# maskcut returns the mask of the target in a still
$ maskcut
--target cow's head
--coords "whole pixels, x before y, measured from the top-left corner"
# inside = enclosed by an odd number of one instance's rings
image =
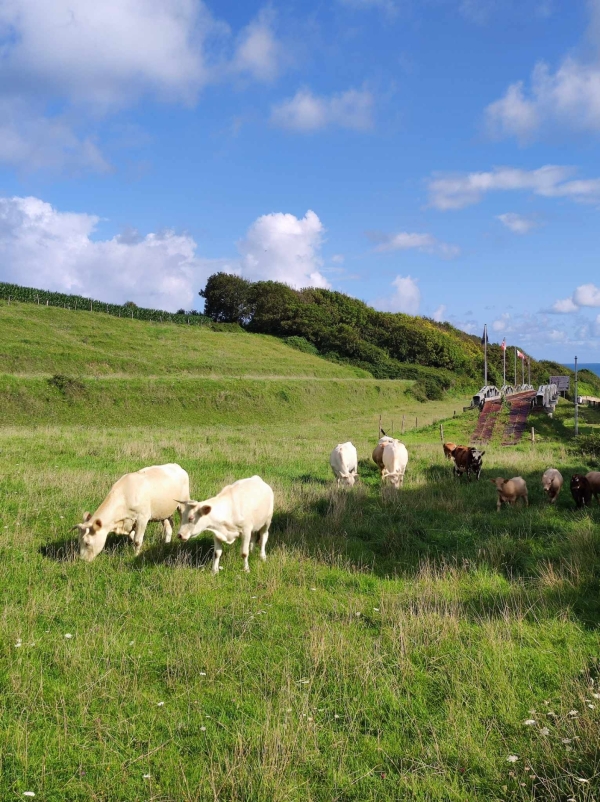
[[[504,485],[506,481],[505,479],[501,477],[497,477],[497,478],[488,480],[495,485],[498,491],[502,491]]]
[[[181,522],[178,534],[180,540],[186,541],[196,536],[206,529],[210,521],[209,518],[212,508],[210,504],[189,500],[191,501],[177,502],[181,505]]]
[[[399,489],[400,481],[400,476],[398,472],[391,473],[385,468],[382,473],[382,483],[386,483],[392,485],[395,489]]]
[[[88,562],[93,561],[98,554],[103,550],[109,531],[109,527],[104,525],[100,518],[92,519],[91,513],[85,512],[83,518],[83,522],[72,528],[78,529],[80,558]]]
[[[475,448],[471,448],[471,467],[473,471],[479,480],[482,468],[483,456],[485,455],[485,451],[481,451]]]
[[[572,490],[583,491],[587,488],[588,482],[587,478],[580,474],[576,474],[572,476],[570,486]]]
[[[349,487],[353,487],[355,483],[358,479],[358,474],[355,472],[351,472],[346,474],[340,474],[341,484]]]

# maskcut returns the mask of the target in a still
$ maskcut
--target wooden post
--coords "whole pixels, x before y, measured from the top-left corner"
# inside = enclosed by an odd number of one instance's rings
[[[8,296],[8,305],[10,305],[11,297],[12,296]]]
[[[90,311],[93,311],[93,303],[90,299]]]
[[[531,442],[534,443],[535,443],[535,431],[534,427],[532,427],[531,432]]]
[[[405,416],[403,413],[402,420],[401,428],[401,432],[402,436],[404,434],[405,420]]]
[[[444,441],[444,433],[443,424],[440,424],[440,437],[442,444]]]
[[[456,410],[454,410],[453,413],[453,417],[456,417]]]
[[[415,420],[415,428],[418,428],[418,417],[416,417]]]
[[[47,299],[46,304],[46,306],[49,306],[49,299]]]

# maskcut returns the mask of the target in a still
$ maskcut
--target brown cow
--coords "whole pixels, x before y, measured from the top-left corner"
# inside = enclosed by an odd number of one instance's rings
[[[482,468],[482,461],[485,451],[480,451],[476,448],[468,446],[456,446],[452,454],[454,462],[454,474],[459,477],[466,473],[470,482],[471,479],[471,473],[474,474],[476,479],[479,480]]]
[[[590,506],[592,498],[592,489],[589,480],[584,476],[580,474],[576,474],[571,477],[570,487],[572,495],[577,507]]]
[[[597,501],[600,505],[600,471],[591,471],[586,474],[586,478],[590,486],[592,496],[596,498]]]
[[[457,447],[457,445],[448,441],[447,443],[443,443],[443,447],[444,455],[446,459],[451,460],[454,452]]]

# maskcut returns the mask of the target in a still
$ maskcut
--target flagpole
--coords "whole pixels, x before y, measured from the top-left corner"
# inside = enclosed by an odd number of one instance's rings
[[[515,388],[516,390],[517,382],[517,348],[515,345],[514,360],[514,380]]]
[[[528,384],[531,385],[531,360],[529,356],[528,359]]]
[[[523,355],[522,360],[522,385],[524,385],[524,363],[525,359]]]
[[[503,355],[503,384],[506,385],[506,343],[504,340]]]
[[[487,324],[484,324],[484,345],[485,365],[484,386],[487,386],[488,382],[488,373],[487,352],[487,344],[488,340],[487,333]]]

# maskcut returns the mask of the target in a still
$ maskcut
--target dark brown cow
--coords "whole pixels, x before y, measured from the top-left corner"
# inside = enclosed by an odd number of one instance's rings
[[[485,453],[473,447],[465,446],[456,446],[452,454],[454,462],[454,474],[459,477],[466,473],[470,482],[472,473],[478,481],[479,480],[482,468],[482,459]]]
[[[589,481],[586,476],[580,474],[576,474],[571,477],[570,487],[572,495],[577,507],[590,506],[592,498],[592,489]]]

